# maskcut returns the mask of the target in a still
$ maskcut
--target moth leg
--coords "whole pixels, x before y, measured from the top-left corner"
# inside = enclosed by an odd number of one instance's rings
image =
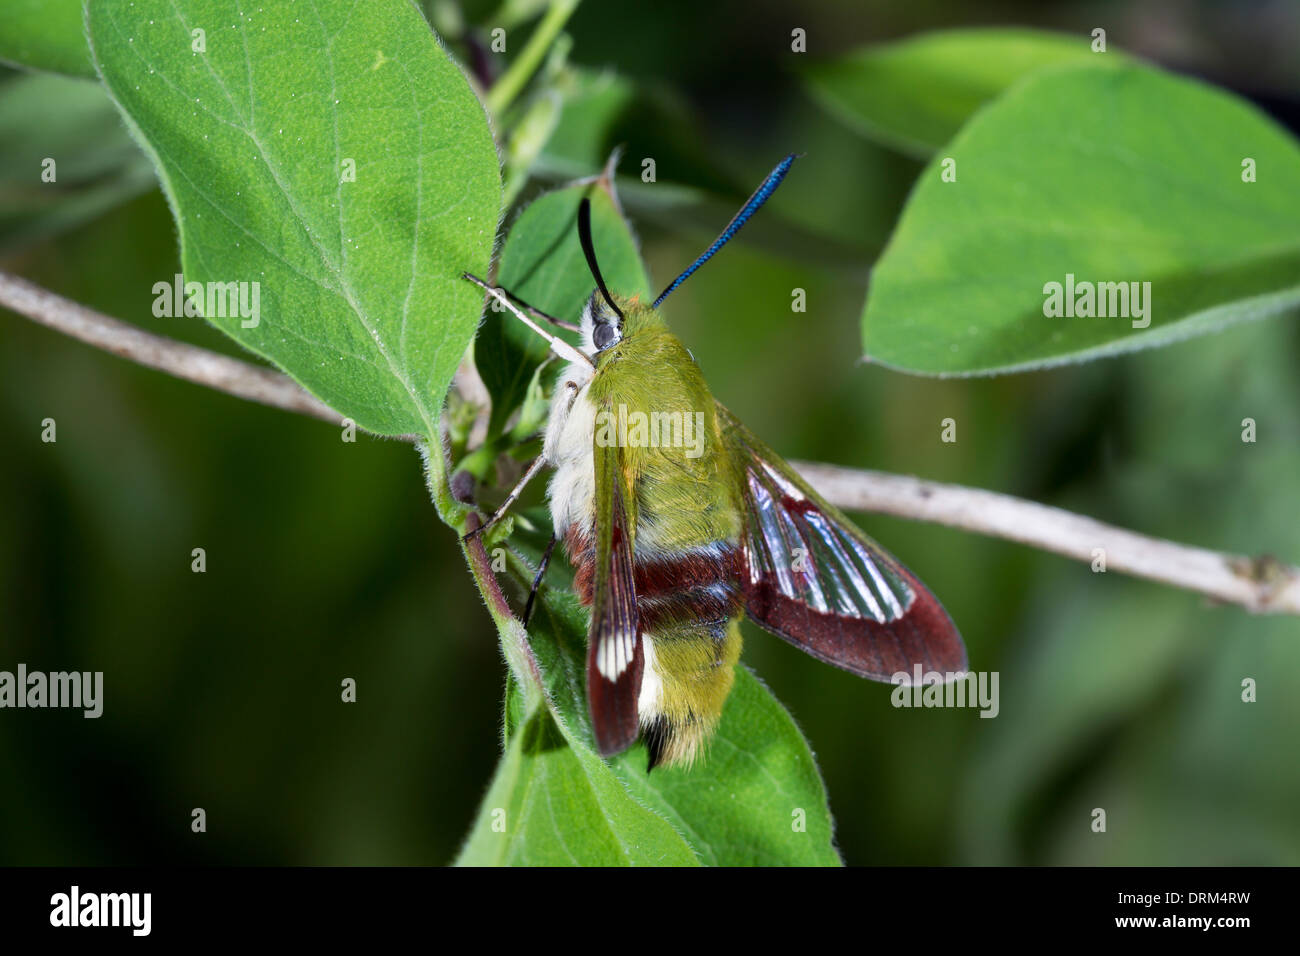
[[[583,363],[594,369],[595,365],[592,358],[562,339],[548,332],[531,320],[514,302],[509,294],[498,287],[490,285],[484,280],[469,273],[463,273],[462,277],[478,286],[503,305],[525,324],[548,342],[552,351],[569,361]],[[553,322],[558,321],[549,316],[545,316],[544,320]]]
[[[498,509],[479,527],[467,533],[462,537],[462,541],[467,541],[471,538],[480,535],[504,517],[510,507],[519,496],[527,485],[542,469],[546,465],[545,456],[539,455],[529,466],[521,478]]]
[[[507,290],[501,290],[524,311],[533,317],[539,319],[559,328],[574,332],[581,332],[580,325],[562,320],[534,307]]]
[[[521,620],[525,628],[527,627],[542,580],[551,558],[553,550],[558,540],[553,532],[542,555],[537,572],[533,581]]]
[[[516,305],[531,316],[563,329],[580,333],[581,329],[579,325],[562,320],[534,307],[518,296],[503,287],[496,287]]]

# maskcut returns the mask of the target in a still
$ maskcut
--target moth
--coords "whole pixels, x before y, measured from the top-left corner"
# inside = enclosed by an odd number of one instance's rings
[[[550,316],[474,276],[467,276],[549,342],[552,352],[569,361],[555,387],[542,452],[478,534],[503,516],[527,483],[546,466],[555,470],[547,493],[554,528],[525,611],[525,622],[557,539],[575,568],[574,590],[591,610],[586,670],[589,710],[596,747],[607,758],[645,738],[651,766],[692,764],[718,725],[740,653],[742,615],[820,660],[871,680],[890,682],[915,671],[957,674],[968,666],[963,641],[943,606],[914,575],[814,491],[800,475],[714,399],[692,353],[669,329],[659,308],[667,297],[729,241],[778,187],[796,158],[792,154],[778,164],[711,245],[651,303],[609,291],[601,274],[591,237],[589,200],[583,199],[578,212],[579,236],[595,285],[576,326]],[[582,337],[576,348],[543,328],[538,321],[574,330]]]

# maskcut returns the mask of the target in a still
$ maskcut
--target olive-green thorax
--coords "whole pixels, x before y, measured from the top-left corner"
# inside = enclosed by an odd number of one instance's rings
[[[648,545],[655,551],[679,551],[722,541],[734,543],[742,529],[733,458],[723,441],[713,398],[695,360],[654,309],[635,300],[618,300],[625,317],[621,341],[597,355],[596,372],[587,394],[597,410],[609,413],[604,422],[609,438],[619,443],[626,486],[636,492],[629,505],[638,540],[638,552]]]

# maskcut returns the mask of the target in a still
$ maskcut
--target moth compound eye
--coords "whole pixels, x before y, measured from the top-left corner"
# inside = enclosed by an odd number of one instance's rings
[[[593,343],[598,350],[604,350],[615,344],[618,340],[618,334],[614,327],[610,324],[604,322],[594,325],[593,334]]]

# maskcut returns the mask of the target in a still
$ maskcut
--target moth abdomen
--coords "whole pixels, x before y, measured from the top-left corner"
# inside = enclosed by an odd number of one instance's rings
[[[739,618],[745,608],[739,549],[729,542],[716,542],[669,555],[657,551],[652,559],[633,561],[638,626],[646,648],[643,686],[638,705],[642,736],[650,752],[650,766],[691,763],[717,722],[733,680],[733,669],[740,652]],[[565,536],[566,549],[575,568],[574,588],[584,605],[593,602],[596,551],[591,534],[571,528]]]

